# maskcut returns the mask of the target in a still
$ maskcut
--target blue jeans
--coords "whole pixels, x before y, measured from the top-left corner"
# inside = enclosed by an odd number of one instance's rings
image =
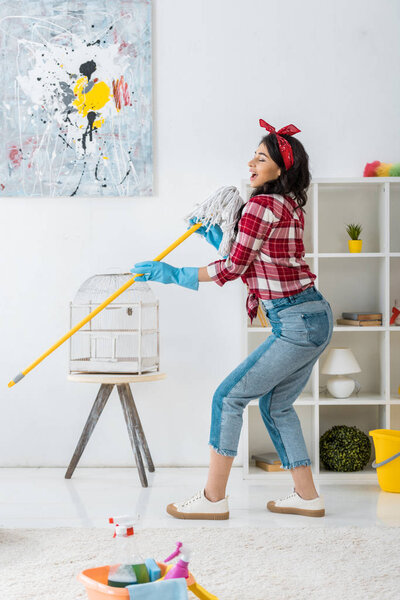
[[[265,312],[272,326],[272,334],[235,369],[218,387],[213,397],[211,426],[209,443],[219,455],[236,456],[245,408],[252,399],[259,398],[259,407],[262,418],[282,463],[283,469],[291,469],[301,465],[311,465],[298,417],[293,407],[294,402],[306,385],[312,371],[313,366],[330,341],[333,329],[333,317],[330,305],[314,285],[297,294],[281,298],[261,301]]]

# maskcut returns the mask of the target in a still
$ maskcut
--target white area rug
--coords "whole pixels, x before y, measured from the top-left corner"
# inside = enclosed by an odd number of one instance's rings
[[[176,541],[184,541],[194,549],[190,568],[199,583],[221,600],[360,600],[372,599],[398,600],[400,596],[400,528],[312,528],[276,529],[214,528],[201,527],[186,529],[149,529],[139,532],[137,539],[143,556],[162,560],[174,550]],[[112,529],[86,529],[59,528],[53,529],[0,529],[0,600],[75,600],[87,598],[84,587],[76,580],[77,574],[84,569],[114,562]]]

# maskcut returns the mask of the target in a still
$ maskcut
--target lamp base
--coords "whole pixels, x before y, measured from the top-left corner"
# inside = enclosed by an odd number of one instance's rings
[[[339,375],[328,379],[327,384],[327,388],[329,392],[333,397],[338,398],[345,398],[349,397],[355,388],[355,384],[354,380],[348,377]]]

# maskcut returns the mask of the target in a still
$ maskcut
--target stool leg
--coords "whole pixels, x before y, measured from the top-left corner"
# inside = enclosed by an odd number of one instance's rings
[[[90,413],[70,463],[65,475],[65,479],[70,479],[87,444],[95,426],[113,389],[113,384],[102,384],[100,388]]]
[[[140,450],[140,446],[136,431],[136,427],[132,417],[129,404],[129,400],[126,395],[125,384],[118,384],[117,387],[126,423],[131,444],[139,474],[140,480],[143,487],[148,487],[148,484],[144,466]]]
[[[131,389],[129,384],[124,384],[126,393],[134,422],[136,426],[138,435],[145,457],[147,465],[149,472],[154,472],[155,470],[153,462],[147,442],[134,399],[132,394]]]

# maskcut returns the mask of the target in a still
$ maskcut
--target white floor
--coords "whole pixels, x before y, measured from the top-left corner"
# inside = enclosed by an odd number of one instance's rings
[[[71,480],[64,480],[65,469],[47,468],[1,468],[0,473],[0,528],[85,527],[106,527],[109,516],[121,514],[140,515],[140,528],[179,528],[199,526],[234,527],[285,527],[400,526],[400,494],[382,492],[377,484],[339,485],[329,484],[319,486],[319,493],[325,497],[326,514],[324,518],[311,518],[270,513],[265,507],[267,501],[285,495],[291,491],[290,483],[277,482],[267,484],[259,481],[243,481],[241,468],[233,468],[228,489],[231,516],[228,521],[186,521],[174,519],[165,512],[165,507],[168,503],[188,497],[204,485],[207,470],[203,468],[158,468],[154,474],[149,474],[149,488],[141,488],[136,469],[124,468],[78,468]]]

